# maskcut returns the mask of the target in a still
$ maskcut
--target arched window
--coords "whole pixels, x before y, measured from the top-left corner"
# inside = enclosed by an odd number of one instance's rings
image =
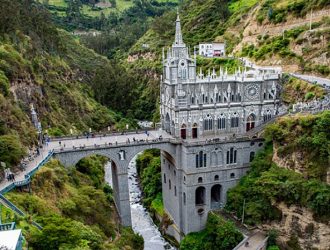
[[[182,139],[186,139],[186,125],[184,124],[182,124],[181,129],[181,137]]]
[[[174,176],[176,176],[176,170],[174,170]]]
[[[237,113],[235,112],[231,118],[231,126],[232,128],[237,127],[239,127],[239,118]]]
[[[230,148],[227,152],[227,156],[226,163],[228,164],[232,164],[237,163],[237,150],[232,147],[233,148]]]
[[[171,180],[169,180],[169,188],[171,191]]]
[[[164,183],[166,183],[166,176],[165,172],[163,176],[164,180]]]
[[[204,205],[205,203],[205,188],[203,187],[198,187],[195,192],[195,204],[198,205]]]
[[[207,160],[206,157],[206,153],[203,153],[203,151],[201,151],[195,156],[196,158],[196,168],[205,167],[206,167]]]
[[[194,123],[192,129],[192,138],[197,138],[198,132],[197,126],[198,127],[196,123]]]
[[[218,181],[219,180],[219,176],[217,175],[215,175],[214,180],[214,181]]]
[[[208,116],[204,119],[204,130],[206,131],[213,130],[213,120],[211,116],[210,115],[206,115]]]
[[[185,175],[183,178],[183,182],[185,183],[186,179]]]
[[[203,181],[202,177],[199,177],[198,179],[198,183],[202,183]]]
[[[235,173],[231,173],[230,176],[231,179],[235,178]]]
[[[174,195],[177,196],[177,190],[175,185],[174,188]]]
[[[217,126],[219,130],[222,130],[226,128],[226,119],[222,113],[218,119],[218,123]]]
[[[221,192],[221,185],[219,184],[214,185],[211,189],[211,208],[213,209],[220,208]]]
[[[195,97],[193,96],[191,96],[191,104],[195,104]]]
[[[271,110],[267,110],[266,113],[265,112],[263,118],[264,122],[265,122],[269,120],[271,120],[272,116],[271,112],[269,111]]]
[[[246,131],[248,131],[254,128],[255,126],[256,117],[252,112],[247,118],[246,127]]]
[[[184,191],[183,196],[183,202],[185,206],[186,204],[186,195]]]

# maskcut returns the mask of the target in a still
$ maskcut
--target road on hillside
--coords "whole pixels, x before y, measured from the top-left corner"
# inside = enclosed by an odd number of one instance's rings
[[[323,78],[310,75],[305,75],[292,73],[291,75],[301,79],[312,83],[316,83],[328,89],[330,89],[330,79],[326,78]]]

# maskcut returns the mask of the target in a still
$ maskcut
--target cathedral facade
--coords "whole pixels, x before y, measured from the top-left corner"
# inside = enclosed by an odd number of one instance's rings
[[[227,70],[222,68],[215,70],[214,68],[205,74],[201,71],[197,73],[196,66],[196,55],[192,58],[187,47],[183,42],[179,16],[176,21],[176,30],[175,41],[172,46],[167,52],[167,57],[163,52],[163,75],[161,85],[161,112],[162,128],[175,137],[185,139],[191,139],[229,134],[243,134],[273,117],[278,113],[279,98],[279,94],[277,83],[282,73],[277,69],[267,69],[261,68],[249,70],[238,68],[234,74],[228,74]]]
[[[267,68],[237,69],[234,74],[229,74],[225,68],[211,69],[205,74],[196,69],[196,53],[192,56],[183,41],[179,16],[176,21],[175,41],[166,54],[163,50],[163,73],[160,89],[160,106],[162,129],[180,142],[176,147],[176,155],[171,155],[164,151],[161,152],[162,187],[164,207],[174,226],[168,230],[176,239],[181,240],[183,234],[201,230],[205,227],[208,211],[225,206],[227,190],[236,185],[239,180],[248,171],[250,163],[257,151],[263,147],[263,139],[243,137],[249,131],[270,120],[278,114],[279,100],[279,82],[282,72],[278,69]]]

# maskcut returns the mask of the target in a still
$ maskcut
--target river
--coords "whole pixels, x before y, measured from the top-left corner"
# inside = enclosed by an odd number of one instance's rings
[[[147,210],[142,206],[141,199],[142,193],[138,183],[136,165],[136,156],[129,165],[128,171],[130,199],[132,226],[134,232],[139,233],[144,239],[144,250],[175,250],[162,236],[158,228],[154,223]],[[112,165],[108,164],[105,169],[106,180],[111,186],[111,166]]]

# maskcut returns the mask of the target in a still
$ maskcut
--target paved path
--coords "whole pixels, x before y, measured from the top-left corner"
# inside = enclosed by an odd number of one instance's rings
[[[76,139],[76,137],[68,137],[60,141],[58,140],[51,141],[48,145],[44,145],[44,146],[40,151],[40,155],[35,158],[31,161],[27,163],[26,169],[15,174],[15,181],[21,181],[25,179],[25,175],[35,168],[48,154],[51,150],[69,149],[73,149],[73,147],[79,148],[80,146],[84,146],[88,147],[96,145],[103,145],[111,143],[115,144],[117,140],[118,144],[126,143],[128,138],[133,143],[133,137],[137,140],[149,140],[158,139],[161,134],[164,139],[168,139],[172,138],[170,135],[163,131],[149,131],[149,136],[142,132],[138,133],[134,133],[123,135],[115,135],[99,136],[92,138],[88,138],[84,137],[82,138]],[[6,179],[0,182],[0,191],[11,184],[13,182]]]
[[[292,73],[291,75],[301,79],[307,81],[311,83],[316,83],[328,89],[330,89],[330,79],[326,78],[323,78],[310,75],[305,75]]]
[[[244,239],[244,244],[239,245],[235,250],[259,250],[263,248],[266,244],[267,237],[261,232],[257,232],[249,237],[245,240]]]

